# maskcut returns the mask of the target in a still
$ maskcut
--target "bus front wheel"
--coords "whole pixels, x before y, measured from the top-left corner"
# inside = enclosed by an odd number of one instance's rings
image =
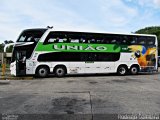
[[[62,77],[65,76],[66,72],[66,68],[62,66],[57,66],[54,71],[56,76],[58,77]]]
[[[48,76],[49,69],[45,66],[41,66],[37,68],[36,73],[38,77],[43,77],[43,78]]]
[[[122,65],[120,66],[119,66],[117,70],[117,74],[122,76],[127,74],[128,68],[127,70],[127,66]]]

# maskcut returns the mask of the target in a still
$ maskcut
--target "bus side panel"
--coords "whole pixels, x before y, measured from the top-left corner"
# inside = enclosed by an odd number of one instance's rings
[[[84,73],[85,73],[85,62],[70,62],[69,64],[68,73],[71,74]]]
[[[112,73],[116,72],[115,69],[115,62],[101,62],[101,66],[100,64],[101,68],[100,72],[101,70],[101,73]]]
[[[16,61],[14,61],[14,62],[10,64],[10,68],[11,74],[12,75],[16,76]]]
[[[31,74],[35,74],[33,73],[33,69],[34,65],[33,67],[33,61],[26,60],[26,73],[27,75]]]

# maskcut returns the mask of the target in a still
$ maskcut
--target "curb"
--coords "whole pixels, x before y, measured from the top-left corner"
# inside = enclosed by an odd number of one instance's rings
[[[10,80],[0,80],[0,84],[9,84],[10,82]]]
[[[1,76],[0,79],[0,81],[11,80],[33,80],[33,77],[11,77]]]

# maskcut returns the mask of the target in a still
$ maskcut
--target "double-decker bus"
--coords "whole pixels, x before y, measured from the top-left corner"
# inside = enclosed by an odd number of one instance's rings
[[[145,72],[149,72],[156,71],[158,68],[157,64],[158,48],[157,50],[158,44],[157,39],[155,35],[129,34],[100,33],[88,32],[59,31],[55,31],[54,29],[25,29],[20,35],[15,43],[13,51],[12,62],[10,66],[11,74],[15,76],[28,75],[36,75],[40,77],[45,77],[49,74],[54,74],[58,77],[62,77],[68,74],[85,74],[108,73],[116,73],[120,75],[132,74],[136,74],[142,71]]]

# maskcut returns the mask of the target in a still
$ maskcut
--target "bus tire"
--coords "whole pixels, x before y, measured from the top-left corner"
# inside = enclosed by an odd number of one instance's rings
[[[127,66],[123,65],[120,65],[117,70],[117,74],[121,76],[122,76],[126,75],[128,70]]]
[[[131,67],[130,70],[130,74],[134,75],[138,74],[139,70],[139,67],[135,65]]]
[[[67,72],[65,67],[63,66],[57,66],[54,70],[55,75],[58,77],[64,77]]]
[[[36,73],[37,77],[41,77],[42,78],[47,77],[49,72],[49,68],[46,66],[39,66],[36,71]]]

